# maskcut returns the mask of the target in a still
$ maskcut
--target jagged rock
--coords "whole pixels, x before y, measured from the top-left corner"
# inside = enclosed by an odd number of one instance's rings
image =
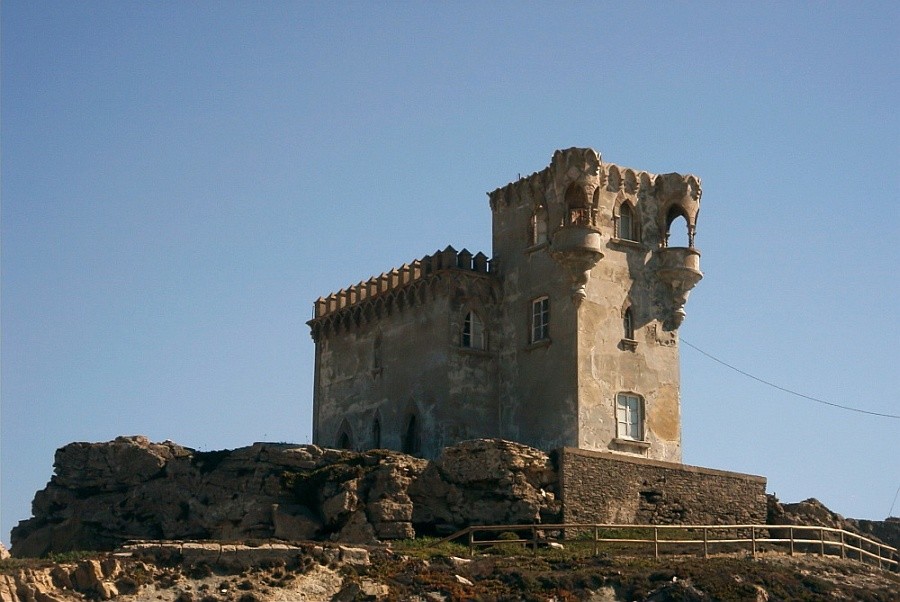
[[[351,481],[352,484],[343,489],[333,496],[327,499],[322,505],[322,511],[326,524],[333,526],[346,522],[347,517],[357,509],[359,500],[356,492],[359,484],[355,481]]]
[[[146,437],[140,436],[118,437],[111,443],[99,446],[91,443],[73,443],[58,450],[55,457],[56,479],[58,484],[74,490],[95,489],[103,491],[118,491],[159,476],[167,461],[175,457],[187,455],[191,452],[178,445],[170,442],[159,444],[151,443]]]
[[[308,507],[299,505],[289,505],[273,504],[272,512],[274,527],[274,536],[279,539],[298,541],[315,539],[322,531],[324,526]]]
[[[367,520],[364,510],[360,509],[353,513],[343,526],[340,531],[332,535],[332,540],[335,541],[360,544],[368,544],[377,542],[375,535],[374,527]]]
[[[359,452],[325,449],[312,445],[258,443],[234,450],[200,452],[169,442],[153,443],[143,436],[131,436],[104,443],[73,443],[57,450],[54,476],[45,489],[36,493],[33,505],[34,517],[21,522],[12,532],[12,552],[18,556],[36,556],[81,549],[110,550],[128,540],[233,540],[275,538],[297,540],[317,538],[359,543],[414,537],[414,524],[435,525],[431,530],[451,532],[469,524],[557,520],[560,507],[555,495],[556,477],[550,457],[538,450],[502,440],[473,440],[446,449],[442,457],[433,462],[386,450]]]
[[[413,524],[434,524],[438,531],[449,532],[468,524],[532,523],[546,520],[557,521],[560,507],[553,496],[548,496],[547,491],[556,487],[556,474],[549,456],[539,450],[515,443],[497,439],[483,439],[464,442],[445,449],[443,454],[427,468],[421,477],[408,490],[414,505]]]
[[[818,500],[814,498],[791,504],[783,504],[773,495],[767,495],[767,523],[774,525],[820,525],[826,527],[842,529],[886,544],[892,547],[900,549],[900,518],[889,517],[884,521],[878,521],[847,519],[839,514],[833,512]]]
[[[367,505],[368,515],[369,519],[373,522],[408,522],[412,520],[413,510],[412,502],[407,499],[407,503],[403,503],[388,499],[382,499],[371,502]]]

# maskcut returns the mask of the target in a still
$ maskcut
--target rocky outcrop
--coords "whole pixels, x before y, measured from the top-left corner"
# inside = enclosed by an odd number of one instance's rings
[[[345,565],[361,571],[371,564],[369,551],[364,548],[333,545],[312,545],[264,544],[253,546],[207,542],[132,543],[111,554],[99,554],[91,558],[42,566],[27,566],[11,570],[0,569],[0,602],[70,602],[86,600],[168,600],[177,602],[234,600],[258,602],[265,600],[331,600],[346,587],[339,571]]]
[[[106,443],[72,443],[56,451],[54,475],[46,488],[36,494],[32,506],[33,518],[21,522],[12,532],[12,553],[16,556],[37,556],[73,550],[110,550],[129,540],[203,540],[240,541],[252,539],[327,540],[362,543],[414,537],[414,526],[436,525],[440,531],[451,531],[473,524],[558,520],[559,506],[555,490],[556,476],[549,457],[536,449],[500,440],[476,440],[448,448],[438,460],[431,462],[388,450],[360,452],[326,449],[311,445],[260,443],[234,450],[200,452],[171,442],[153,443],[143,436],[121,437]]]
[[[900,549],[900,518],[894,517],[889,517],[884,521],[877,521],[846,518],[841,515],[830,510],[817,499],[812,498],[796,503],[783,504],[774,496],[768,495],[768,512],[767,523],[775,525],[814,525],[845,530],[854,533],[876,540],[895,548]]]
[[[446,534],[458,530],[458,525],[479,524],[522,524],[558,522],[561,510],[557,488],[558,477],[550,459],[544,452],[514,442],[493,439],[487,440],[471,440],[445,449],[442,455],[427,467],[421,476],[410,488],[409,493],[414,502],[413,522],[423,528]]]

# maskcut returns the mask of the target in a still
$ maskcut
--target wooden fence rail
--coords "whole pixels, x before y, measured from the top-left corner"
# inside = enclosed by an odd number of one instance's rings
[[[654,557],[659,558],[661,547],[692,546],[702,548],[703,556],[708,558],[711,548],[730,544],[749,549],[755,559],[762,544],[776,544],[767,547],[766,551],[784,552],[791,555],[798,551],[806,553],[812,552],[821,556],[832,555],[875,564],[880,568],[895,571],[900,570],[900,556],[897,549],[845,530],[818,526],[741,524],[731,525],[638,525],[616,524],[531,524],[527,525],[488,525],[470,526],[436,542],[435,546],[465,537],[471,556],[477,548],[511,544],[530,547],[535,554],[540,546],[563,540],[569,543],[590,544],[593,554],[597,554],[602,544],[633,545],[637,544],[652,545]],[[490,536],[500,532],[516,534],[514,538]]]

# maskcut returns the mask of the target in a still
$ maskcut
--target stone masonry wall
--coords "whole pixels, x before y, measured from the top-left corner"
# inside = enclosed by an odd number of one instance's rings
[[[767,507],[765,490],[766,479],[762,477],[637,458],[629,458],[608,453],[565,448],[560,453],[560,472],[563,521],[567,523],[674,524],[762,524],[766,522]]]

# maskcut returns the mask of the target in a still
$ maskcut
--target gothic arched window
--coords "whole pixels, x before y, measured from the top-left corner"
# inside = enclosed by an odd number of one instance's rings
[[[402,445],[402,451],[407,454],[412,455],[417,455],[420,451],[420,436],[419,427],[416,415],[414,413],[409,415],[403,434]]]
[[[336,447],[339,449],[352,450],[354,447],[352,431],[346,419],[342,421],[342,423],[338,431],[338,435],[336,439]]]
[[[470,311],[466,314],[461,335],[461,345],[462,347],[482,350],[486,348],[486,339],[484,329],[484,324],[475,312]]]
[[[619,214],[617,222],[617,238],[624,240],[635,241],[639,241],[638,226],[634,210],[629,203],[623,202],[619,208]]]

